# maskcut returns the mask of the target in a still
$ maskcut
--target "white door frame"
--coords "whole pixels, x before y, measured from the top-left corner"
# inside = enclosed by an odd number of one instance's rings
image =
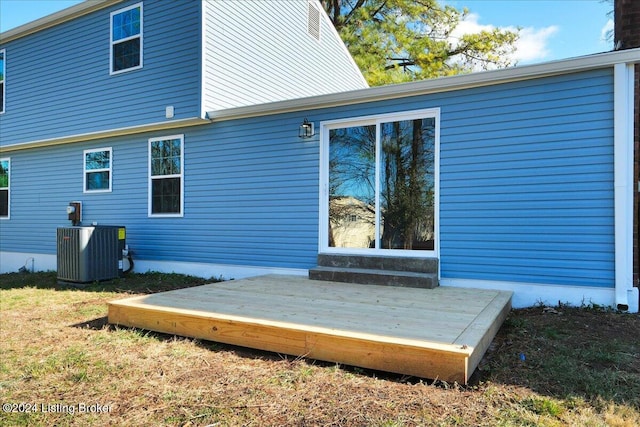
[[[319,229],[319,253],[372,255],[424,257],[439,257],[440,248],[439,211],[440,179],[440,108],[431,108],[429,109],[413,110],[393,113],[354,117],[320,122],[320,154]],[[422,118],[435,118],[434,166],[434,250],[413,250],[358,248],[344,248],[330,247],[327,232],[329,228],[329,194],[329,131],[337,128],[370,125],[377,125],[377,144],[379,144],[380,137],[379,132],[380,124],[392,121],[413,120]],[[379,181],[376,176],[376,186]],[[380,206],[375,206],[377,211]],[[380,190],[376,187],[376,193]],[[375,162],[379,164],[379,159]]]

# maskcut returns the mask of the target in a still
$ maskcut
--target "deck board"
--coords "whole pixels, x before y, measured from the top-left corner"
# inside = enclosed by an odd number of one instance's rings
[[[429,378],[437,378],[466,383],[510,309],[511,292],[440,287],[431,290],[316,281],[294,276],[271,275],[211,284],[109,302],[109,323],[129,326],[323,360]]]

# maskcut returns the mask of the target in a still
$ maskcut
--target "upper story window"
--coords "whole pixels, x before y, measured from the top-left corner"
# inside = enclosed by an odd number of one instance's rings
[[[137,69],[142,67],[143,36],[143,7],[142,2],[111,13],[111,48],[110,57],[111,61],[110,70],[111,74]]]
[[[0,160],[0,218],[9,218],[10,212],[9,206],[10,196],[9,197],[10,189],[10,158],[4,158]]]
[[[184,187],[183,176],[183,134],[149,139],[149,216],[183,216],[183,191]]]
[[[5,75],[6,75],[5,61],[6,51],[4,50],[0,50],[0,114],[5,112],[5,85],[6,79]]]
[[[111,191],[112,175],[112,148],[99,148],[101,149],[84,150],[84,192],[107,192]]]

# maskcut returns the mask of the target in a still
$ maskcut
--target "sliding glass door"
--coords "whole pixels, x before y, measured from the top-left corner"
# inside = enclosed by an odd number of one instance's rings
[[[399,251],[422,251],[429,252],[437,250],[437,188],[438,110],[425,110],[401,115],[396,114],[366,118],[350,121],[323,122],[323,182],[324,188],[321,210],[324,214],[321,250],[329,251],[403,253]]]

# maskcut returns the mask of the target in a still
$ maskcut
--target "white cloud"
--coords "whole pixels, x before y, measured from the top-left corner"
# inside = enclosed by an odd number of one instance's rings
[[[485,25],[479,24],[479,15],[474,13],[470,13],[463,21],[461,21],[451,34],[451,37],[458,38],[465,34],[469,34],[476,33],[485,30],[489,31],[496,27],[489,25]]]
[[[609,19],[606,23],[602,28],[600,34],[600,41],[603,42],[608,43],[609,41],[610,36],[612,33],[614,29],[614,23],[613,19]]]
[[[550,54],[549,47],[550,40],[560,29],[556,26],[550,26],[541,28],[525,27],[520,29],[520,36],[515,45],[515,52],[511,55],[511,59],[520,63],[526,63],[544,59]],[[480,16],[471,12],[456,28],[451,35],[453,45],[459,37],[465,34],[471,34],[486,30],[491,31],[497,28],[512,31],[517,31],[515,26],[497,27],[493,25],[484,25],[479,23]]]
[[[541,28],[526,27],[521,29],[520,37],[516,43],[516,50],[513,56],[519,62],[531,62],[544,59],[550,54],[548,46],[549,44],[549,39],[559,31],[558,26],[549,26]]]

